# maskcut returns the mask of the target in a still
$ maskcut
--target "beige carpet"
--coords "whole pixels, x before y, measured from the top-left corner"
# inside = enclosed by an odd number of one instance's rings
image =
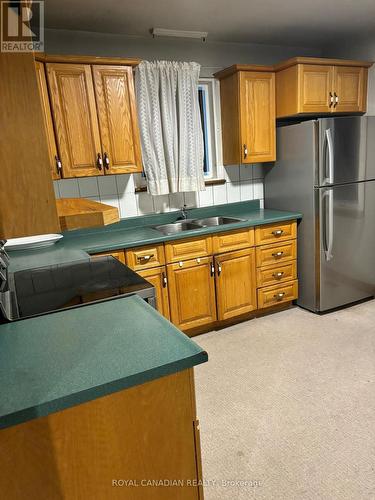
[[[205,500],[266,499],[301,500],[308,499],[331,500],[349,500],[375,499],[375,300],[324,316],[320,316],[295,308],[200,336],[194,339],[209,352],[209,362],[195,369],[198,412],[201,424],[202,457],[204,478],[209,484],[205,486]]]

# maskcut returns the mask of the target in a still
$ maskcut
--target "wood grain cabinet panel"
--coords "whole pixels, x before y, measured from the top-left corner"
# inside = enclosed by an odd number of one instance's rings
[[[290,302],[298,297],[298,280],[293,281],[282,284],[275,286],[265,287],[258,290],[258,308],[261,309],[268,307],[274,306],[286,302]]]
[[[213,248],[213,253],[216,254],[250,247],[254,246],[254,231],[253,227],[248,229],[244,229],[231,231],[215,234],[212,236]]]
[[[265,267],[257,268],[257,286],[260,287],[275,285],[282,282],[293,280],[297,278],[297,263],[295,259],[289,263],[283,264],[278,264]]]
[[[278,241],[282,241],[296,238],[297,232],[297,224],[294,220],[294,222],[281,222],[277,224],[270,224],[256,227],[255,232],[255,237],[256,245],[261,245],[270,243],[274,243]]]
[[[304,113],[327,113],[331,111],[332,103],[330,99],[330,92],[333,93],[333,69],[331,66],[317,65],[300,65],[298,69],[299,71],[300,84],[299,89],[299,112]]]
[[[125,264],[125,254],[123,250],[118,250],[120,251],[113,251],[97,253],[92,255],[92,257],[96,257],[109,256],[113,257],[120,261],[121,263]]]
[[[126,256],[127,265],[131,268],[136,271],[147,269],[164,265],[165,261],[164,250],[163,244],[158,245],[151,245],[125,250]]]
[[[278,118],[303,114],[320,114],[325,115],[339,113],[362,113],[366,112],[368,68],[372,66],[370,62],[317,58],[303,58],[297,57],[281,63],[275,67],[276,73],[276,102]]]
[[[228,253],[215,257],[216,277],[216,291],[218,315],[218,320],[225,320],[257,309],[256,284],[255,249],[251,248],[235,252]]]
[[[165,243],[165,250],[166,262],[169,263],[177,262],[199,257],[203,257],[208,256],[212,254],[212,239],[210,235],[209,237],[197,238],[193,238],[178,240],[169,243]]]
[[[367,84],[367,69],[362,67],[339,66],[334,68],[334,87],[338,101],[334,105],[334,111],[339,112],[366,112]]]
[[[165,266],[159,267],[140,271],[137,273],[144,278],[149,282],[155,287],[156,301],[157,310],[165,317],[169,320],[170,318],[169,306],[168,287],[168,282],[166,270]]]
[[[49,154],[49,162],[52,178],[55,180],[60,179],[61,175],[60,176],[61,164],[58,155],[57,147],[53,125],[52,117],[47,86],[44,64],[38,61],[35,61],[36,72],[41,101],[44,122],[47,139],[48,150]]]
[[[107,174],[140,172],[142,170],[139,133],[133,80],[132,68],[124,66],[92,65],[94,79],[95,91],[99,120],[104,166]]]
[[[275,87],[275,74],[272,67],[243,65],[236,65],[219,72],[214,75],[220,79],[220,84],[222,124],[223,159],[224,165],[242,164],[275,161],[276,155]]]
[[[171,319],[174,324],[182,330],[188,330],[200,326],[213,323],[216,319],[215,281],[213,269],[213,262],[212,258],[204,257],[168,265],[167,269],[169,288],[169,299]]]
[[[256,248],[256,257],[257,267],[265,266],[296,259],[297,255],[297,249],[296,240],[289,241],[261,246]]]
[[[275,94],[275,73],[244,72],[240,72],[240,110],[241,162],[245,164],[259,162],[267,162],[276,160],[276,147]]]
[[[55,63],[47,63],[46,65],[51,97],[53,115],[62,168],[63,177],[74,177],[98,175],[103,175],[103,169],[99,161],[102,157],[102,153],[91,69],[90,65]]]

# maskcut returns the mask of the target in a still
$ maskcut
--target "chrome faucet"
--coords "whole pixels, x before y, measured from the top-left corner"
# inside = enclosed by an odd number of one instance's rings
[[[187,206],[185,203],[181,209],[181,216],[180,218],[184,220],[188,219],[187,218]]]

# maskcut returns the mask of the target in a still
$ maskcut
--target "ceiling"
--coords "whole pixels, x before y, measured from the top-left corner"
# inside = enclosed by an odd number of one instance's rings
[[[45,0],[45,23],[47,28],[51,28],[142,36],[152,36],[148,33],[152,27],[184,30],[209,31],[208,40],[229,42],[262,43],[281,45],[296,45],[316,47],[334,42],[361,37],[375,36],[375,0],[104,0],[58,0]]]

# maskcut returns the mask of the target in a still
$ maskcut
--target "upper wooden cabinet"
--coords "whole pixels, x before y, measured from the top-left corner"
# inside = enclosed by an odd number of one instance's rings
[[[44,64],[38,61],[35,61],[36,73],[42,106],[42,110],[47,139],[50,163],[49,162],[52,178],[55,180],[61,177],[60,170],[61,172],[61,163],[59,159],[58,154],[53,125],[50,105],[48,92],[45,71]]]
[[[55,122],[56,132],[63,172],[63,177],[77,177],[103,174],[102,152],[92,77],[90,65],[81,64],[47,63],[47,72],[51,95],[51,103]]]
[[[128,67],[120,58],[117,65],[113,64],[115,59],[63,56],[43,56],[43,61],[38,62],[37,71],[41,76],[41,92],[43,109],[48,103],[48,93],[46,85],[42,85],[43,67],[45,61],[55,133],[53,136],[47,131],[50,136],[51,150],[55,139],[56,156],[61,167],[61,176],[65,178],[110,174],[138,172],[142,171],[139,132],[136,109],[132,67],[136,62],[130,59]],[[53,124],[48,124],[48,130],[53,131]],[[54,168],[56,172],[56,158]]]
[[[366,112],[367,92],[367,76],[368,68],[373,64],[368,62],[313,58],[294,58],[276,66],[276,113],[278,118],[306,114],[351,113],[362,113]]]
[[[94,65],[93,70],[96,99],[99,117],[99,123],[102,143],[104,166],[109,173],[124,173],[137,172],[141,163],[141,158],[138,123],[135,102],[132,68],[120,66],[100,66]]]
[[[59,232],[60,228],[57,213],[52,182],[48,166],[50,160],[45,131],[45,118],[42,113],[33,54],[29,53],[10,53],[0,52],[0,171],[0,191],[1,195],[0,214],[0,239],[6,239],[39,234]]]
[[[275,122],[275,75],[272,67],[262,66],[236,65],[214,74],[220,79],[221,97],[223,155],[224,165],[268,162],[276,159]]]

